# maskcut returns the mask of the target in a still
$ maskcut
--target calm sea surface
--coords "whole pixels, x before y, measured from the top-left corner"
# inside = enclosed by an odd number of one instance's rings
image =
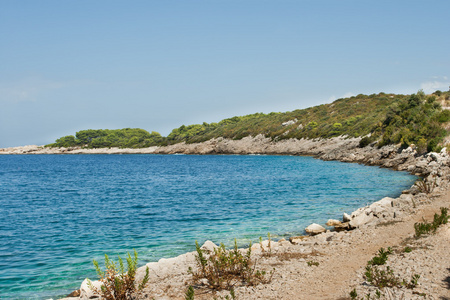
[[[139,255],[140,265],[164,257],[172,257],[194,249],[195,239],[201,244],[208,239],[230,245],[235,237],[242,246],[250,241],[258,241],[259,236],[266,237],[269,231],[274,239],[302,234],[304,228],[312,222],[324,223],[330,218],[341,218],[343,212],[349,213],[359,207],[387,196],[395,197],[414,183],[415,177],[402,172],[339,162],[325,162],[308,157],[276,156],[118,155],[48,155],[0,156],[0,299],[55,299],[78,288],[85,277],[96,279],[91,259],[102,260],[105,253],[114,259],[135,248]]]

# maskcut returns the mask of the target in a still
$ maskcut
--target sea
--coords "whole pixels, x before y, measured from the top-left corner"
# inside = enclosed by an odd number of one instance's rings
[[[85,278],[97,279],[92,260],[102,261],[105,254],[114,259],[119,255],[124,258],[127,252],[138,251],[139,265],[195,250],[195,241],[201,244],[207,240],[231,246],[236,238],[239,246],[243,247],[269,235],[274,240],[304,234],[304,228],[313,222],[323,224],[330,218],[341,219],[344,212],[348,213],[387,196],[396,198],[418,178],[407,173],[352,163],[318,160],[311,157],[250,155],[156,155],[152,154],[92,155],[0,155],[0,299],[57,299],[77,289]]]

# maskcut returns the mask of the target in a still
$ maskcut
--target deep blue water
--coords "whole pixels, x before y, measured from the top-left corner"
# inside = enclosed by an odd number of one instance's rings
[[[0,299],[45,299],[65,295],[78,288],[84,278],[96,279],[91,259],[102,260],[105,253],[116,259],[118,254],[123,255],[134,248],[139,253],[140,265],[164,257],[172,257],[194,249],[195,239],[201,243],[208,239],[230,245],[235,237],[241,246],[269,233],[276,238],[301,234],[310,222],[324,223],[330,218],[341,218],[343,212],[350,212],[359,207],[387,196],[394,197],[413,184],[415,177],[403,172],[338,162],[325,162],[308,157],[276,156],[118,155],[50,155],[0,156]]]

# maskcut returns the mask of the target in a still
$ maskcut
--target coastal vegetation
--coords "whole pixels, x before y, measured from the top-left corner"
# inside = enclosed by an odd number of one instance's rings
[[[142,148],[157,145],[162,145],[165,139],[157,132],[152,132],[150,133],[145,130],[136,128],[125,128],[123,129],[118,129],[114,130],[104,129],[93,130],[93,129],[78,131],[75,136],[71,135],[62,137],[56,140],[55,143],[47,145],[49,147],[71,147],[80,146],[86,148],[107,148],[111,147],[128,148]]]
[[[234,249],[226,250],[224,243],[210,251],[202,249],[196,241],[196,248],[197,254],[196,259],[198,271],[188,270],[193,276],[193,280],[195,284],[201,283],[202,279],[206,279],[207,284],[207,288],[214,290],[226,290],[230,291],[235,287],[241,285],[253,286],[262,283],[267,283],[271,281],[273,271],[268,274],[263,270],[256,270],[256,263],[251,256],[251,242],[245,254],[239,250],[235,239]]]
[[[425,95],[422,90],[415,94],[410,95],[388,94],[383,93],[368,95],[361,94],[356,96],[338,99],[332,103],[282,113],[274,112],[268,114],[258,113],[224,119],[216,123],[208,123],[184,125],[174,129],[166,138],[154,131],[150,133],[143,129],[129,128],[112,130],[106,129],[92,129],[79,131],[74,135],[61,137],[47,147],[67,147],[100,148],[116,147],[121,148],[140,148],[154,146],[164,146],[183,142],[188,143],[202,142],[215,138],[225,138],[238,140],[248,136],[256,136],[261,134],[275,141],[293,138],[302,139],[330,138],[338,136],[361,137],[360,147],[364,147],[370,144],[375,144],[379,147],[390,144],[401,144],[403,148],[415,144],[419,153],[440,150],[450,121],[450,110],[442,109],[442,105],[446,106],[450,99],[450,92],[437,91],[431,95]]]
[[[128,252],[126,261],[127,263],[127,271],[125,271],[124,263],[120,256],[118,258],[118,263],[116,263],[105,254],[105,266],[106,270],[102,271],[97,261],[93,261],[97,274],[102,285],[98,288],[92,285],[92,283],[89,284],[92,291],[99,295],[104,299],[109,300],[126,300],[133,299],[137,292],[141,291],[147,283],[149,279],[149,270],[147,266],[146,273],[140,285],[135,282],[135,278],[137,267],[138,256],[135,250],[133,258]]]
[[[416,223],[414,225],[415,232],[415,236],[418,238],[422,236],[423,235],[431,233],[435,233],[437,229],[440,225],[447,224],[449,218],[448,213],[448,209],[444,207],[442,207],[441,209],[440,207],[441,213],[442,214],[434,214],[434,217],[432,222],[428,222]]]

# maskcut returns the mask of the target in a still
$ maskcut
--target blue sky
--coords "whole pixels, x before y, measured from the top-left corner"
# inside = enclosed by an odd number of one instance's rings
[[[229,117],[258,112],[287,111],[330,102],[344,96],[385,92],[409,94],[422,89],[426,92],[449,89],[450,81],[450,1],[382,1],[318,0],[300,1],[276,0],[131,1],[43,0],[0,0],[0,147],[51,143],[57,138],[85,129],[110,128],[141,128],[167,135],[173,128],[194,123],[213,122]]]

